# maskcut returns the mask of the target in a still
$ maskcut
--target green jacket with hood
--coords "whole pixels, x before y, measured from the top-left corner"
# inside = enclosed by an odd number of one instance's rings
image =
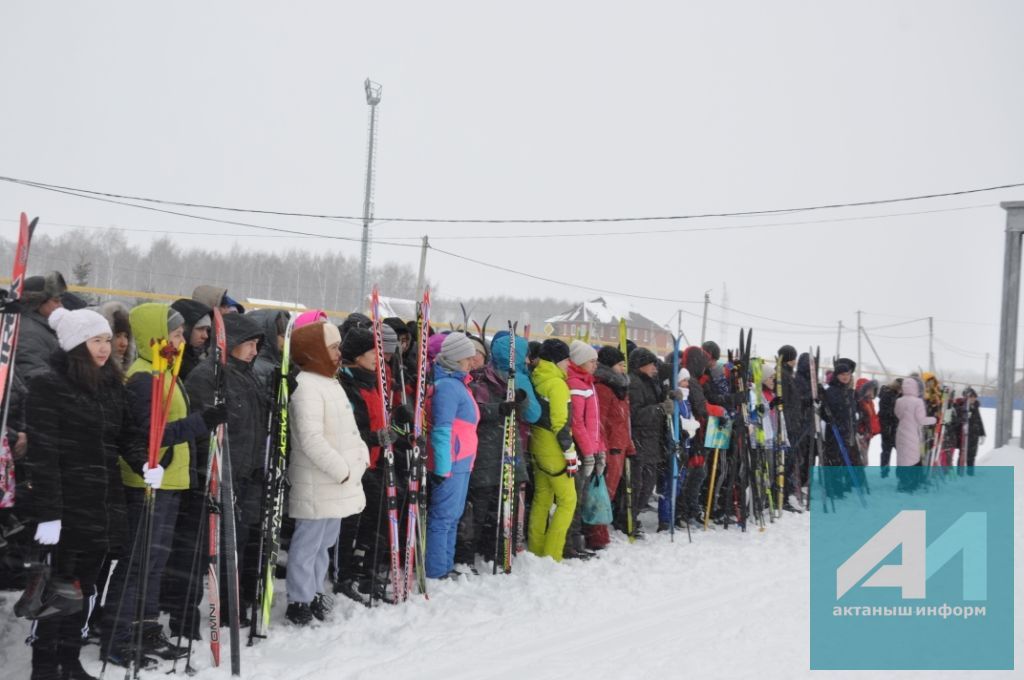
[[[541,417],[530,428],[529,450],[536,464],[545,474],[558,475],[565,472],[566,464],[563,453],[573,445],[570,431],[571,415],[571,397],[566,373],[554,363],[542,359],[532,373],[532,383],[541,406]]]
[[[133,335],[139,356],[128,369],[126,378],[132,395],[150,394],[152,370],[152,352],[150,341],[168,337],[167,319],[169,306],[165,304],[147,302],[132,309],[129,315]],[[184,490],[190,488],[190,449],[187,440],[160,449],[160,460],[165,469],[161,490]],[[177,421],[184,420],[189,417],[187,399],[180,380],[172,396],[170,409],[167,421],[169,427]],[[119,462],[123,483],[128,487],[145,488],[143,478],[121,458]],[[168,370],[164,390],[165,398],[171,387],[170,370]],[[148,428],[149,403],[144,409],[146,421],[139,425]],[[133,408],[138,418],[140,408]],[[144,381],[146,389],[140,389]],[[165,432],[164,442],[169,440]]]

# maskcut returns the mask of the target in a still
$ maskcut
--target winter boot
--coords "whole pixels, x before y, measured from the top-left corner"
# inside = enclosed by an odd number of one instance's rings
[[[360,583],[358,579],[352,578],[344,578],[333,585],[333,592],[336,594],[341,594],[369,608],[371,600],[369,594],[363,592],[360,588]]]
[[[285,616],[288,621],[297,626],[305,626],[311,623],[314,616],[308,603],[297,603],[293,602],[288,604]]]
[[[82,666],[79,658],[80,648],[76,646],[71,646],[61,645],[58,650],[58,657],[60,668],[60,674],[61,680],[97,680],[96,676],[89,674]]]
[[[60,676],[57,656],[55,647],[52,643],[48,645],[37,640],[32,647],[31,673],[30,680],[60,680]]]
[[[165,634],[162,625],[158,622],[146,621],[143,627],[143,652],[149,653],[166,660],[173,660],[183,658],[189,653],[187,647],[174,644]]]
[[[325,621],[333,606],[333,599],[322,593],[317,593],[311,602],[309,606],[310,611],[315,618],[320,621]]]

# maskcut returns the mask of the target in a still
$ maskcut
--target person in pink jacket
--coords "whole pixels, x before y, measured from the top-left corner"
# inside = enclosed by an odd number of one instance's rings
[[[563,558],[585,558],[593,554],[586,547],[581,516],[581,512],[593,475],[603,475],[606,462],[606,450],[601,431],[599,404],[593,377],[597,367],[597,351],[587,343],[575,339],[570,346],[570,361],[567,380],[571,398],[571,423],[572,437],[580,458],[580,469],[575,478],[575,483],[578,501],[563,554]]]
[[[937,418],[927,415],[924,401],[921,397],[918,382],[912,378],[903,381],[902,396],[895,401],[894,413],[898,421],[895,441],[898,468],[897,473],[899,491],[912,492],[916,487],[920,472],[911,468],[921,465],[922,426],[935,424]]]

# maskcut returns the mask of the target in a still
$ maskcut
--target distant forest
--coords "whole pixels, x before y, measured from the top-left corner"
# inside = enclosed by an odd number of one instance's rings
[[[167,237],[158,238],[147,249],[130,245],[121,231],[77,229],[55,235],[36,233],[32,243],[29,262],[29,276],[58,269],[70,285],[176,295],[189,298],[194,287],[203,283],[225,287],[238,300],[251,298],[301,304],[307,307],[345,312],[359,309],[358,292],[360,269],[358,259],[327,250],[314,253],[297,249],[275,251],[221,250],[182,247]],[[505,296],[487,297],[460,297],[457,292],[433,288],[432,318],[437,322],[463,323],[462,303],[472,319],[482,324],[488,314],[493,316],[488,328],[496,330],[509,319],[523,323],[530,321],[538,333],[545,319],[569,309],[575,303],[556,299],[522,299]],[[416,299],[417,272],[409,267],[389,263],[371,267],[370,282],[379,282],[383,296]],[[0,275],[9,276],[15,243],[5,238],[0,241]]]

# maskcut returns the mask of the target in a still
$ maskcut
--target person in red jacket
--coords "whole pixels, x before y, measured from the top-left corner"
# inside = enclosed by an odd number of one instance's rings
[[[605,476],[610,498],[614,504],[618,497],[621,501],[624,495],[619,492],[626,458],[635,456],[635,449],[630,432],[629,376],[626,372],[625,357],[617,347],[605,346],[598,351],[598,364],[595,371],[595,388],[599,403],[601,435],[607,449]],[[603,538],[598,530],[593,540],[588,533],[588,545],[593,548],[602,543]],[[624,507],[615,516],[624,515]]]
[[[570,361],[567,380],[571,398],[571,430],[577,452],[581,458],[579,472],[575,478],[577,502],[566,545],[563,551],[563,558],[584,558],[590,556],[585,543],[581,513],[593,475],[603,475],[606,467],[606,449],[601,430],[599,403],[594,383],[594,375],[598,362],[598,352],[587,343],[575,339],[570,346]]]
[[[860,378],[856,383],[855,391],[857,402],[857,414],[856,439],[863,466],[868,464],[868,451],[870,440],[875,436],[881,433],[881,427],[880,420],[877,414],[874,402],[877,393],[878,385],[877,381]]]

